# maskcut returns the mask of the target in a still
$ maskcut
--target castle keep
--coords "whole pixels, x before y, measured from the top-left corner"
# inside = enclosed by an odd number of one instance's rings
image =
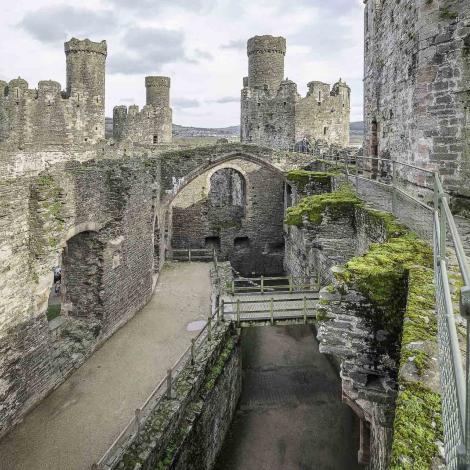
[[[116,141],[127,139],[137,143],[146,144],[172,143],[172,111],[170,107],[170,78],[159,76],[149,76],[145,78],[146,94],[146,104],[140,112],[138,105],[131,105],[129,109],[125,106],[116,106],[113,111],[113,136]]]
[[[243,88],[241,92],[241,142],[250,142],[277,148],[290,148],[305,138],[311,142],[320,140],[341,146],[349,146],[350,93],[350,89],[341,79],[331,88],[329,84],[313,81],[308,84],[308,94],[302,98],[297,91],[297,85],[292,81],[284,78],[284,58],[286,51],[286,41],[283,37],[263,36],[256,36],[248,40],[247,50],[249,66],[248,77],[243,78]]]

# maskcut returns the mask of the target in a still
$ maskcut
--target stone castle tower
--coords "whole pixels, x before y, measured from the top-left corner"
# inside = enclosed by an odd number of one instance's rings
[[[87,39],[83,40],[73,38],[65,43],[66,65],[66,91],[62,92],[60,83],[49,80],[39,82],[37,89],[30,89],[27,82],[19,77],[9,82],[0,81],[0,146],[8,150],[45,150],[49,149],[85,147],[104,139],[105,113],[105,66],[107,51],[106,41],[94,42]]]
[[[341,80],[331,88],[329,84],[313,81],[308,84],[309,91],[304,99],[297,93],[297,84],[284,78],[284,59],[286,51],[286,38],[267,35],[256,36],[248,40],[247,48],[248,60],[248,77],[244,77],[241,95],[241,142],[250,142],[277,148],[290,148],[305,137],[310,141],[323,139],[326,143],[349,146],[350,88]]]
[[[140,112],[138,105],[132,105],[128,108],[125,106],[116,106],[113,111],[113,138],[118,141],[126,139],[139,144],[154,144],[171,143],[172,139],[172,110],[170,107],[170,78],[161,76],[149,76],[145,78],[146,94],[146,104]]]

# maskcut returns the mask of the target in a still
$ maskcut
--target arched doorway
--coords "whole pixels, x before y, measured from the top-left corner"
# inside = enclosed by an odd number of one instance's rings
[[[217,236],[222,230],[232,228],[241,228],[243,219],[246,212],[246,182],[244,177],[238,170],[231,168],[223,168],[213,173],[210,178],[210,186],[208,198],[208,215],[213,235]]]
[[[68,240],[62,256],[62,288],[63,307],[67,309],[68,315],[76,317],[88,317],[101,318],[103,311],[101,297],[104,261],[103,256],[105,244],[101,241],[98,232],[90,231],[84,231],[74,236]]]

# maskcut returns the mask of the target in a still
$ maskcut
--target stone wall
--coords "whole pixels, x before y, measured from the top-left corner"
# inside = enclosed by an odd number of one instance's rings
[[[0,400],[2,404],[0,435],[13,425],[36,403],[61,382],[92,353],[94,349],[141,308],[149,300],[154,282],[154,226],[155,210],[159,200],[159,162],[119,162],[105,161],[100,163],[68,163],[35,177],[2,182],[2,219],[0,252],[5,259],[1,269],[2,283],[0,337],[0,348],[3,360],[0,364]],[[53,285],[52,268],[58,265],[63,267],[62,306],[60,322],[48,323],[46,316],[49,295]]]
[[[40,81],[36,89],[29,89],[26,81],[20,78],[12,80],[8,83],[0,81],[0,150],[28,151],[32,150],[39,151],[52,148],[60,151],[73,148],[86,148],[104,138],[105,80],[105,62],[107,51],[106,42],[96,43],[87,40],[81,41],[74,38],[65,44],[67,67],[67,87],[65,93],[61,89],[61,85],[54,81]]]
[[[216,248],[220,259],[229,259],[235,269],[245,275],[255,274],[281,274],[284,243],[282,230],[283,222],[283,189],[284,179],[282,174],[262,165],[235,157],[235,158],[212,168],[194,179],[181,189],[172,203],[172,248]],[[234,172],[240,182],[240,188],[236,189],[230,186]],[[226,193],[224,201],[220,198]],[[235,191],[234,198],[229,197]]]
[[[213,341],[204,343],[193,366],[187,366],[175,380],[171,399],[166,398],[160,401],[150,415],[138,436],[125,451],[113,468],[139,470],[150,470],[156,468],[190,470],[211,469],[219,452],[235,411],[241,391],[242,370],[239,338],[231,324],[220,323],[213,329]]]
[[[470,34],[468,28],[470,9],[468,2],[460,0],[407,0],[399,2],[388,2],[367,0],[365,7],[365,131],[364,150],[366,156],[379,156],[415,164],[440,171],[446,187],[452,194],[461,198],[454,198],[454,208],[465,210],[470,194],[466,182],[470,174],[469,119],[470,87]],[[419,185],[424,185],[423,174],[411,173],[405,168],[399,171]]]
[[[297,91],[297,84],[284,78],[284,57],[286,49],[285,39],[281,37],[263,36],[255,36],[248,41],[249,74],[244,79],[241,94],[241,118],[240,125],[242,142],[249,142],[274,148],[289,149],[305,137],[311,142],[322,140],[328,143],[345,146],[349,145],[350,93],[350,88],[341,80],[330,89],[330,85],[319,82],[309,82],[307,97],[301,98]]]

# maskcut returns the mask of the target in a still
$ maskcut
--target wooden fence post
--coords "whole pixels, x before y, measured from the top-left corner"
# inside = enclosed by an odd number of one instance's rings
[[[170,400],[172,397],[172,371],[173,370],[169,369],[167,371],[167,396]]]
[[[240,301],[241,300],[237,299],[236,309],[237,321],[237,327],[240,328]]]
[[[209,316],[207,321],[208,333],[208,341],[212,341],[212,329],[211,316]]]
[[[194,365],[195,363],[195,342],[196,342],[195,338],[192,338],[191,341],[191,364]]]
[[[307,322],[307,300],[306,296],[304,296],[303,303],[303,310],[304,324],[308,323]]]

